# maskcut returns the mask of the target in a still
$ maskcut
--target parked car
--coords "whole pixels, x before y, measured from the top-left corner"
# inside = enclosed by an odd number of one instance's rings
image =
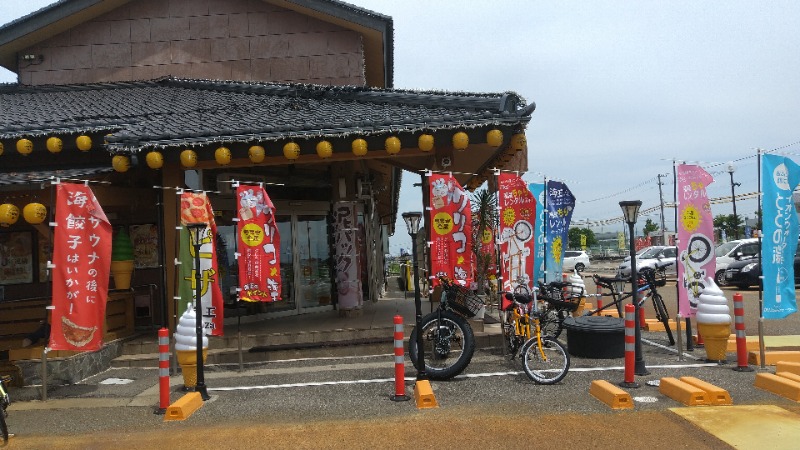
[[[751,259],[758,256],[760,249],[759,238],[749,238],[747,239],[735,240],[724,243],[718,246],[715,250],[716,259],[715,276],[715,281],[717,285],[722,286],[726,285],[727,281],[725,272],[729,265],[735,261]]]
[[[662,266],[666,263],[671,263],[666,268],[666,273],[675,275],[676,271],[676,266],[677,246],[653,246],[648,248],[644,251],[637,255],[636,260],[637,271],[645,267],[655,268],[657,264]],[[631,275],[631,263],[629,259],[623,261],[619,266],[617,271],[619,276],[628,277]]]
[[[590,259],[588,255],[585,251],[572,251],[568,250],[564,252],[563,266],[563,270],[568,271],[575,270],[580,273],[590,266]]]
[[[760,278],[762,274],[761,267],[758,258],[753,258],[749,259],[735,261],[730,263],[725,271],[725,278],[727,286],[734,286],[740,289],[744,289],[753,286],[759,286]],[[800,257],[797,250],[794,259],[794,272],[795,284],[800,283]]]

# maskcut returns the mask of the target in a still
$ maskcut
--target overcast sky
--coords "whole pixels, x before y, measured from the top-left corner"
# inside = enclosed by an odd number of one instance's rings
[[[619,200],[643,200],[643,209],[659,205],[657,174],[665,174],[664,200],[672,201],[673,160],[702,164],[717,180],[707,189],[711,198],[730,195],[731,184],[726,162],[735,160],[736,193],[757,192],[757,148],[800,155],[800,60],[798,56],[800,1],[580,1],[350,0],[353,4],[393,17],[395,33],[395,88],[487,92],[513,91],[538,104],[527,131],[529,163],[528,181],[540,181],[544,178],[564,180],[578,200],[572,221],[609,219],[620,216]],[[0,1],[0,22],[6,23],[48,4],[51,0]],[[419,176],[405,172],[399,211],[420,210],[421,194],[412,184]],[[400,218],[391,245],[393,255],[410,246],[405,227]],[[754,218],[757,202],[737,200],[737,214]],[[731,203],[712,205],[713,215],[732,213]],[[16,82],[15,75],[0,68],[0,82]],[[674,210],[667,209],[667,229],[674,229]],[[621,231],[622,225],[605,226],[602,231]],[[659,223],[658,212],[649,217]]]

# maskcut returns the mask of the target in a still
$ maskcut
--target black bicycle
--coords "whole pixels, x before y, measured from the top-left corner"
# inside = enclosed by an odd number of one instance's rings
[[[9,439],[9,435],[6,418],[8,416],[7,409],[10,404],[10,398],[8,393],[7,386],[11,380],[10,376],[5,375],[0,378],[0,437],[2,437],[2,444],[0,447],[5,447],[7,444]]]
[[[483,302],[478,296],[468,289],[455,283],[446,277],[439,277],[442,291],[438,308],[422,318],[421,327],[424,349],[425,371],[431,380],[447,380],[460,374],[470,363],[475,349],[475,339],[473,331],[467,319],[475,316],[484,306]],[[421,370],[418,357],[417,336],[418,331],[415,326],[409,337],[409,355],[417,370]]]
[[[581,303],[581,295],[582,286],[572,284],[564,282],[552,282],[545,284],[539,281],[539,287],[535,297],[539,304],[539,312],[542,335],[557,338],[559,337],[563,329],[563,321],[578,309]]]
[[[654,267],[642,267],[638,273],[638,286],[635,290],[636,294],[645,293],[637,303],[642,307],[647,298],[651,298],[657,320],[663,324],[671,346],[676,343],[669,322],[669,315],[662,296],[658,292],[656,288],[666,286],[666,277],[665,268],[673,263],[669,263],[658,264]],[[596,285],[608,290],[609,294],[603,293],[602,295],[611,297],[612,301],[599,308],[584,313],[584,315],[594,315],[614,305],[621,316],[623,302],[633,296],[634,292],[624,292],[617,290],[616,284],[632,281],[627,278],[608,278],[599,276],[596,274],[592,276]]]

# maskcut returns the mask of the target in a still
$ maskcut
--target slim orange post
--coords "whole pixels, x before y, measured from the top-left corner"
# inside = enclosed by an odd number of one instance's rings
[[[407,401],[411,398],[405,394],[405,383],[404,352],[403,341],[404,343],[403,318],[399,315],[394,315],[394,349],[395,371],[395,394],[390,398],[394,401]]]

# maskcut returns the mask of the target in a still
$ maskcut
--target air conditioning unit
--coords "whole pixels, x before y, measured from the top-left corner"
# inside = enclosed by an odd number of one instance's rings
[[[372,189],[371,184],[368,180],[358,179],[357,182],[357,199],[370,199],[372,195]]]
[[[241,183],[261,183],[265,182],[265,177],[257,175],[232,173],[223,173],[217,176],[217,189],[221,196],[235,196],[235,190],[232,186],[234,180]]]

